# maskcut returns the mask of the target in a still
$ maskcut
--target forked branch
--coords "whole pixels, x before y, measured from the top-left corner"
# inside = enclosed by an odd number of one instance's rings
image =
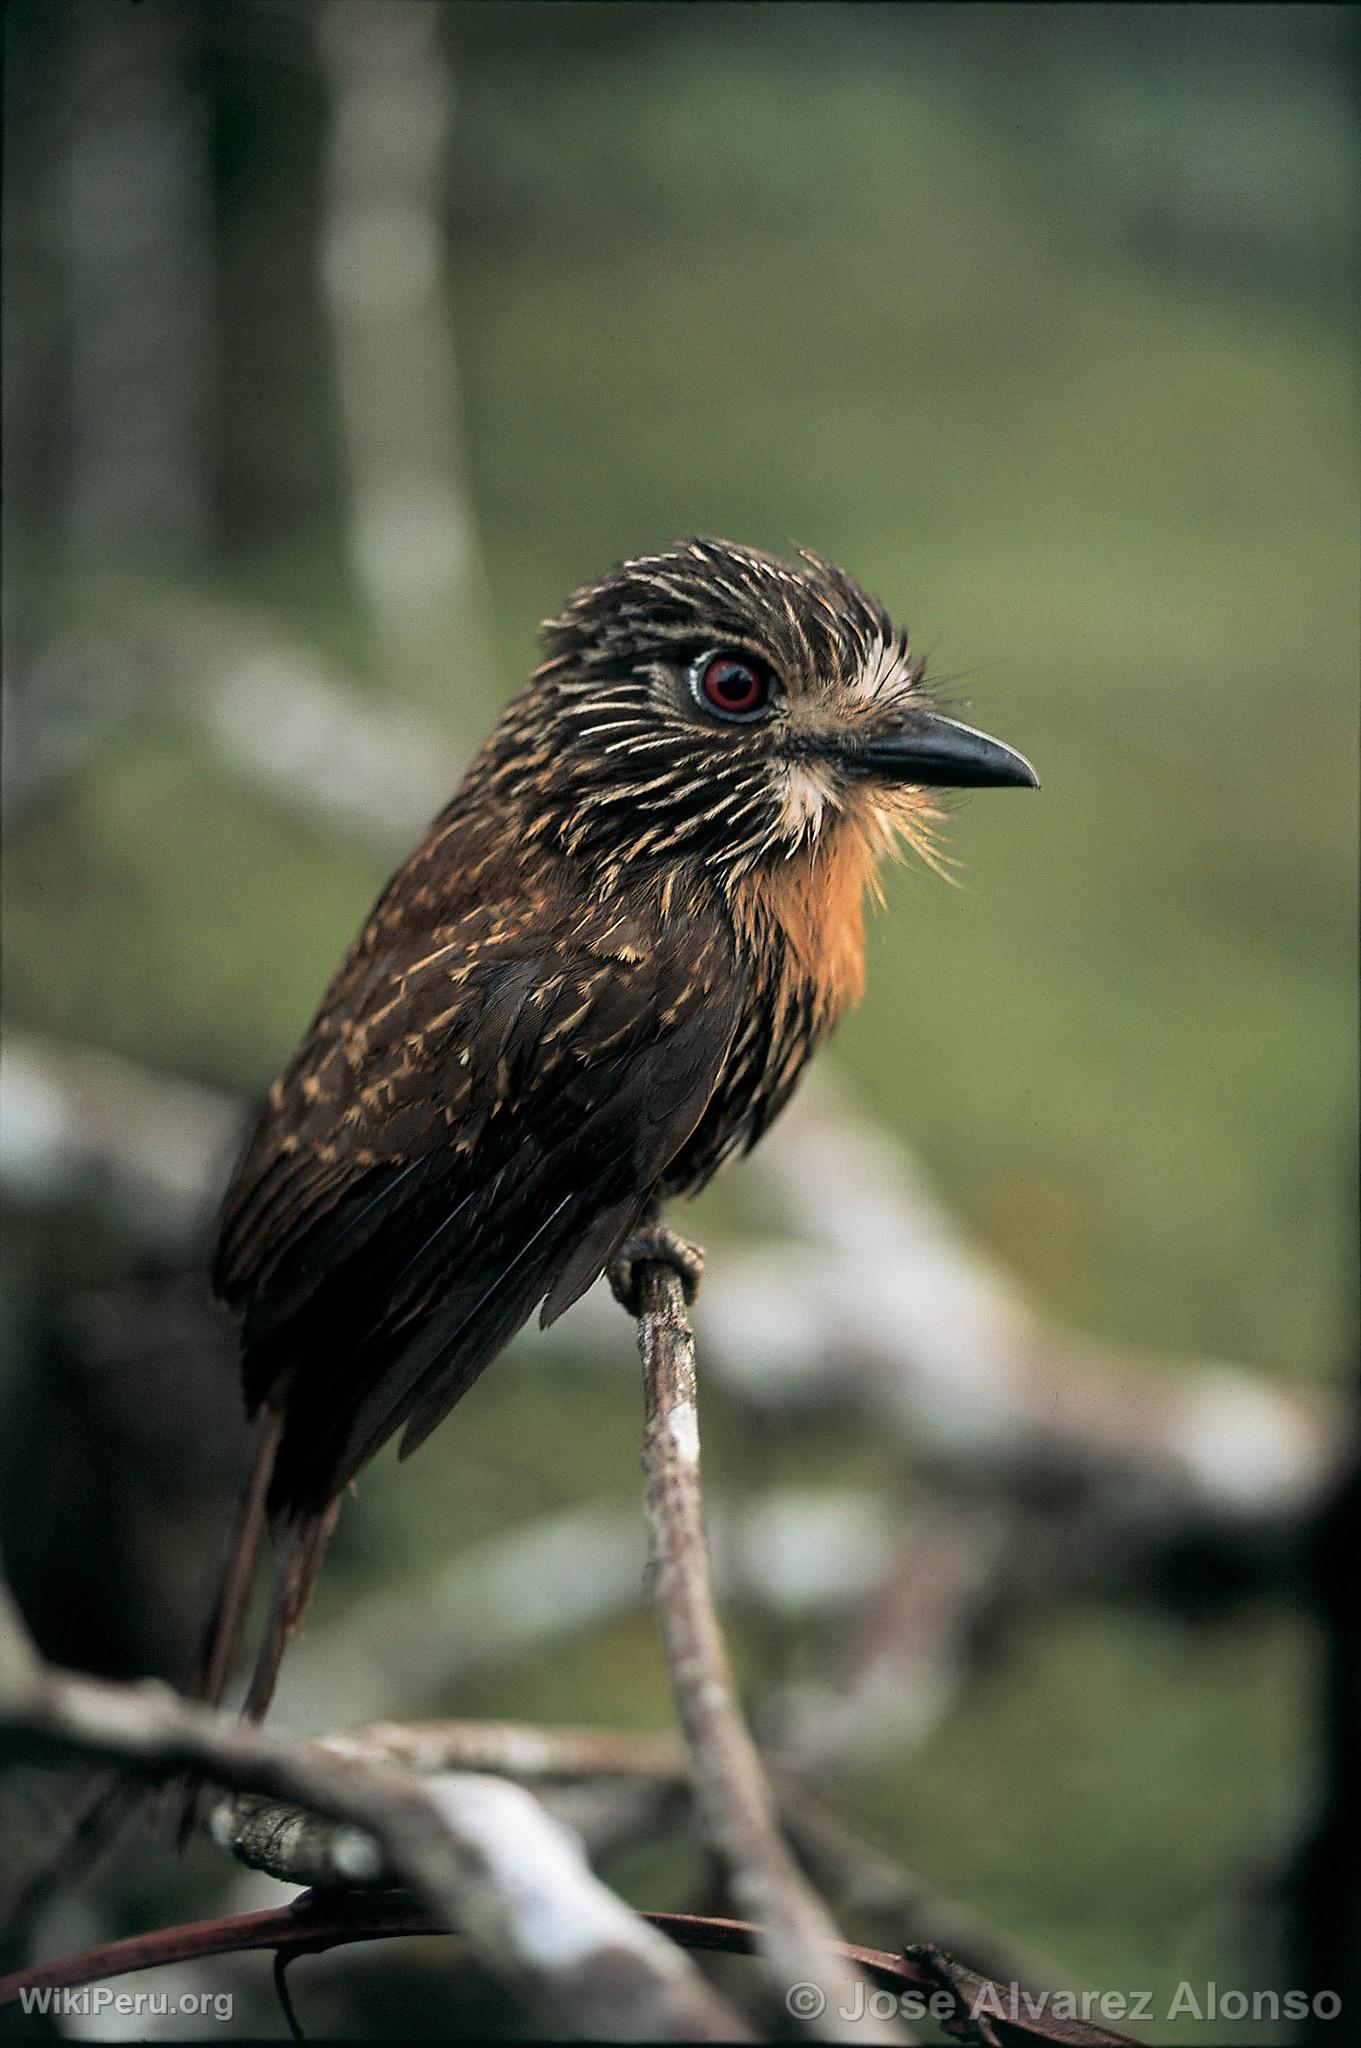
[[[703,1980],[674,1943],[631,1913],[590,1871],[579,1848],[524,1789],[497,1778],[459,1774],[422,1780],[408,1769],[363,1755],[341,1756],[179,1699],[162,1686],[109,1685],[43,1667],[37,1659],[15,1608],[0,1584],[0,1744],[13,1756],[95,1758],[154,1783],[186,1773],[341,1824],[341,1858],[363,1877],[378,1859],[446,1926],[462,1931],[485,1964],[543,2020],[587,2039],[750,2039],[750,2027]]]

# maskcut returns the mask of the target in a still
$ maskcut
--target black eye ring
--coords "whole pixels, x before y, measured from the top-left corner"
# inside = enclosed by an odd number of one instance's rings
[[[703,654],[692,665],[689,678],[692,695],[701,709],[728,722],[752,723],[764,716],[770,707],[776,680],[773,670],[758,658],[736,649],[722,649]]]

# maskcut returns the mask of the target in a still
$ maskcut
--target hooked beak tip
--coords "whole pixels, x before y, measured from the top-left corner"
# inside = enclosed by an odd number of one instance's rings
[[[896,732],[862,742],[854,758],[862,773],[885,776],[896,781],[930,787],[1040,787],[1039,779],[1032,765],[1017,751],[983,733],[937,713],[922,711],[914,713]]]

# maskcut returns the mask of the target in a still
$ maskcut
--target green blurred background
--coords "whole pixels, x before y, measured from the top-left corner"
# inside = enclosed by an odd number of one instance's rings
[[[401,671],[385,657],[353,546],[353,476],[323,267],[330,104],[310,6],[144,2],[128,53],[78,5],[7,10],[7,682],[37,724],[50,646],[117,647],[118,714],[71,713],[74,742],[11,808],[4,876],[4,1003],[10,1022],[217,1086],[258,1091],[283,1062],[403,840],[384,846],[250,777],[186,710],[193,682],[143,657],[147,618],[173,643],[177,616],[267,619],[381,707],[415,707],[463,753],[534,660],[534,622],[612,560],[696,531],[838,558],[905,620],[956,704],[1036,761],[1042,794],[959,804],[948,833],[962,888],[901,868],[872,927],[869,992],[833,1055],[860,1104],[911,1145],[981,1246],[1059,1320],[1148,1354],[1232,1359],[1297,1383],[1333,1379],[1348,1355],[1354,1142],[1357,674],[1354,18],[1332,8],[453,5],[436,10],[446,121],[438,261],[474,545],[461,591],[484,607],[491,657]],[[1167,1991],[1185,1976],[1244,1982],[1245,1894],[1300,1819],[1313,1741],[1314,1638],[1297,1611],[1261,1602],[1211,1631],[1126,1608],[1067,1607],[973,1685],[928,1749],[845,1789],[844,1806],[869,1833],[1082,1981]],[[197,163],[198,375],[184,433],[195,512],[165,530],[71,519],[82,349],[63,180],[92,99],[156,39]],[[318,1612],[531,1513],[636,1491],[636,1395],[622,1321],[617,1383],[556,1378],[548,1342],[523,1344],[413,1466],[373,1471]],[[463,1688],[448,1710],[660,1725],[669,1711],[648,1620],[640,1614]],[[47,1211],[27,1224],[9,1314],[20,1336],[64,1288],[117,1276],[127,1251]],[[736,1174],[697,1219],[712,1249],[771,1228]],[[837,1433],[797,1457],[814,1479],[855,1478],[872,1454]],[[708,1421],[713,1483],[736,1483],[721,1398]]]

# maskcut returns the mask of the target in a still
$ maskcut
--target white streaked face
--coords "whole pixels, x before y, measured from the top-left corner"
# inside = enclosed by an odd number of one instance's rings
[[[780,773],[780,796],[779,829],[781,836],[790,842],[791,848],[817,837],[829,808],[839,808],[839,800],[830,785],[830,779],[819,763],[787,765]]]
[[[768,855],[777,861],[832,846],[844,830],[877,852],[898,838],[925,839],[938,810],[922,785],[947,781],[924,742],[922,775],[912,775],[917,734],[945,746],[906,633],[842,571],[809,555],[801,568],[718,541],[693,541],[661,555],[637,558],[575,596],[545,631],[546,661],[528,715],[548,714],[534,732],[549,800],[544,822],[571,855],[592,858],[608,878],[668,859],[692,858],[735,880]],[[521,760],[508,750],[502,773],[517,774]]]

